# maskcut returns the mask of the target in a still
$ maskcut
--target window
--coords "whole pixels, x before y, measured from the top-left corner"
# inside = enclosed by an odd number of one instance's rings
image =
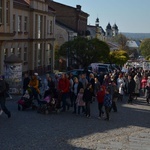
[[[47,34],[50,34],[50,22],[51,21],[47,20]]]
[[[37,62],[36,64],[37,60],[37,44],[35,42],[35,46],[34,57],[34,67],[37,67]]]
[[[4,49],[4,60],[7,58],[8,54],[8,49]]]
[[[34,60],[34,65],[35,67],[43,65],[42,64],[42,44],[40,43],[36,43],[35,46]]]
[[[24,47],[24,62],[25,64],[28,60],[27,55],[28,57],[27,52],[27,47]]]
[[[6,3],[6,23],[9,23],[9,9],[10,11],[9,6],[9,1],[7,0]]]
[[[24,20],[24,31],[27,32],[27,29],[28,19],[25,15]]]
[[[15,48],[11,48],[11,54],[15,54]]]
[[[48,60],[48,64],[51,64],[51,56],[52,58],[51,54],[52,46],[49,42],[48,47],[48,55],[47,53],[48,57],[47,55]]]
[[[21,58],[21,48],[18,48],[17,53],[18,58]]]
[[[13,15],[13,31],[15,31],[15,15]]]
[[[21,32],[21,27],[22,17],[20,16],[18,16],[18,32]]]
[[[41,38],[42,36],[42,29],[43,23],[42,25],[43,21],[43,16],[39,15],[36,15],[36,30],[38,31],[36,31],[38,35],[37,34],[37,38]]]
[[[54,22],[50,21],[50,34],[54,33],[53,32],[53,23]]]
[[[4,0],[0,0],[0,24],[2,24],[3,18],[3,2],[2,1]]]
[[[41,64],[42,62],[42,44],[40,43],[38,43],[38,66],[39,66],[43,65]]]

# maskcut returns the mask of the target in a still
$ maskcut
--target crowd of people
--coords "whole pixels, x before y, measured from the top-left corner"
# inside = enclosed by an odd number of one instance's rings
[[[103,118],[106,120],[110,120],[110,111],[118,112],[116,102],[119,101],[123,101],[132,104],[134,99],[140,96],[145,96],[147,103],[149,103],[150,93],[150,71],[145,71],[141,68],[132,68],[128,70],[128,73],[122,72],[119,70],[114,70],[110,73],[106,74],[101,73],[96,77],[92,72],[88,77],[86,72],[82,74],[75,78],[72,74],[67,74],[63,73],[60,77],[57,75],[53,78],[48,74],[46,74],[45,78],[41,87],[40,79],[38,73],[34,73],[30,78],[28,74],[29,73],[25,73],[23,83],[23,95],[26,94],[27,89],[30,88],[34,97],[38,103],[49,94],[51,94],[50,90],[51,91],[57,91],[57,93],[61,95],[61,112],[64,112],[72,108],[72,113],[80,115],[82,112],[86,117],[90,118],[91,114],[91,110],[90,108],[93,101],[97,101],[98,109],[99,111],[98,118]],[[0,100],[1,108],[10,118],[11,114],[7,109],[5,105],[5,85],[4,80],[0,77]],[[44,93],[40,92],[44,90]]]

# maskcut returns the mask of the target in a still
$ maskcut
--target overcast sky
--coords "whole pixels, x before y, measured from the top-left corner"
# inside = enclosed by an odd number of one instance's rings
[[[119,29],[119,32],[123,32],[142,33],[150,33],[150,0],[52,0],[66,5],[68,5],[74,7],[76,7],[76,5],[80,5],[82,6],[82,10],[90,15],[88,18],[88,24],[93,25],[95,25],[95,21],[98,16],[100,23],[101,24],[99,25],[103,27],[104,31],[109,21],[112,26],[115,22],[116,23]]]

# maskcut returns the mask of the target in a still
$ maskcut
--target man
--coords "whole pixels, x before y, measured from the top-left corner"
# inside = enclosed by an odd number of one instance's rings
[[[63,112],[66,111],[66,105],[69,110],[70,105],[67,101],[67,99],[69,91],[70,85],[69,81],[65,74],[62,74],[60,79],[59,80],[58,85],[58,89],[62,95],[61,94],[62,105],[63,109],[62,110]]]
[[[8,118],[12,117],[11,116],[11,115],[10,111],[6,108],[5,104],[6,100],[6,96],[5,98],[6,94],[6,85],[4,80],[3,79],[2,75],[0,75],[0,102],[1,108],[6,115],[7,113]]]

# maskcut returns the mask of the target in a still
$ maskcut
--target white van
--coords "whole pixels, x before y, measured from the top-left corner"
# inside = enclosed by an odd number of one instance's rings
[[[99,63],[91,63],[88,67],[88,69],[96,73],[101,73],[99,72],[108,73],[110,71],[109,66],[107,64]]]

